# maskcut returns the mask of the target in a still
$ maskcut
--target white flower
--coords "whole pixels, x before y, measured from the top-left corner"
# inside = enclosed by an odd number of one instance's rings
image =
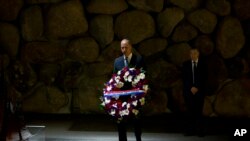
[[[111,91],[112,90],[112,86],[108,86],[107,89],[107,91]]]
[[[128,110],[130,108],[130,104],[128,102],[127,107]]]
[[[145,98],[144,97],[139,100],[141,103],[141,105],[144,105],[145,103]]]
[[[115,79],[115,80],[117,84],[120,80],[120,76],[116,76]]]
[[[136,76],[132,82],[132,86],[136,86],[137,84],[140,80],[140,78]]]
[[[132,82],[132,78],[133,78],[130,74],[128,77],[128,82]]]
[[[136,100],[132,102],[132,105],[137,106],[138,101]]]
[[[128,77],[127,76],[123,76],[124,80],[124,81],[128,81]]]
[[[136,76],[135,80],[134,78],[135,83],[138,83],[140,81],[140,77]]]
[[[104,107],[105,106],[105,102],[102,102],[101,105],[102,106]]]
[[[123,108],[127,103],[128,102],[123,102],[122,105]]]
[[[132,86],[135,87],[137,83],[136,84],[133,80],[132,82]]]
[[[112,107],[117,108],[117,103],[116,103],[112,105]]]
[[[148,90],[148,85],[143,85],[143,90],[147,92]]]
[[[111,109],[110,115],[115,115],[115,109]]]
[[[121,116],[124,116],[124,111],[123,110],[119,112],[120,117]]]
[[[124,75],[124,76],[128,76],[129,75],[129,71],[126,71]]]
[[[121,73],[120,69],[117,73],[119,76]]]
[[[108,104],[112,101],[111,100],[105,97],[104,102],[106,103],[104,104]]]
[[[129,115],[129,110],[127,109],[125,110],[123,110],[118,113],[122,116],[126,115]]]
[[[122,82],[118,82],[116,85],[117,88],[122,88],[124,85],[124,83]]]
[[[113,79],[110,79],[109,83],[112,83],[113,81]]]
[[[136,115],[138,115],[139,111],[135,109],[133,109],[132,112],[133,113]]]
[[[124,114],[127,115],[129,115],[129,110],[127,108],[125,111],[124,109]]]
[[[145,79],[145,74],[144,73],[140,73],[139,76],[140,79]]]
[[[135,68],[129,68],[130,72],[131,71],[135,70]]]

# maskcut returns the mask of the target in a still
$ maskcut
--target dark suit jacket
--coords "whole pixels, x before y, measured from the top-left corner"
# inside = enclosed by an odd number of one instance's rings
[[[143,68],[145,69],[144,61],[143,61],[142,57],[138,55],[132,54],[132,57],[128,66],[128,67],[133,68],[131,67],[139,68]],[[115,59],[114,64],[114,71],[113,71],[114,73],[118,72],[118,71],[123,69],[125,65],[124,62],[124,57],[123,55]]]
[[[129,64],[128,65],[129,68],[143,68],[145,71],[144,62],[141,56],[133,54],[132,53],[132,57]],[[114,66],[114,71],[112,72],[116,73],[120,70],[122,70],[125,66],[124,61],[124,57],[123,55],[115,59]],[[125,90],[131,89],[132,86],[131,83],[125,83],[123,87],[120,89]]]
[[[184,91],[184,95],[187,95],[192,92],[190,91],[192,87],[197,87],[199,90],[198,94],[203,94],[201,95],[205,94],[203,93],[205,86],[207,75],[207,68],[205,62],[203,60],[199,59],[197,66],[196,72],[195,75],[195,84],[193,84],[193,80],[192,65],[192,61],[190,60],[183,63],[183,73],[182,71],[183,77]]]

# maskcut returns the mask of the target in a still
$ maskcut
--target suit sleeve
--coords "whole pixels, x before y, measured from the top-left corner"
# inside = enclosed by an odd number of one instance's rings
[[[138,68],[143,68],[143,70],[146,70],[146,65],[144,60],[142,56],[139,56],[138,59]]]
[[[200,87],[202,89],[204,89],[207,82],[207,76],[208,74],[207,69],[207,65],[206,61],[203,60],[202,66],[201,69],[201,78],[200,82],[201,80]]]
[[[113,69],[113,73],[117,73],[118,71],[116,65],[117,67],[117,59],[115,59],[114,63],[113,67],[114,65]]]

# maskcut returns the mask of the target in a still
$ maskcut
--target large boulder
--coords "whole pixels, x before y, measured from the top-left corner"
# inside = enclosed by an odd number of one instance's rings
[[[23,60],[30,63],[55,63],[64,59],[65,55],[65,47],[59,42],[32,42],[25,44],[24,48],[22,48],[22,60]]]
[[[175,65],[171,64],[166,61],[162,59],[158,59],[151,63],[147,64],[146,69],[147,67],[147,73],[148,79],[154,88],[158,89],[162,88],[164,89],[172,87],[174,83],[178,80],[179,80],[180,76],[180,72],[176,67]]]
[[[209,68],[207,76],[206,94],[208,95],[212,95],[215,94],[216,90],[218,89],[222,82],[224,82],[228,77],[228,73],[227,68],[222,58],[221,58],[217,55],[209,55],[207,59],[207,68]]]
[[[173,7],[171,8],[166,8],[163,12],[159,13],[158,17],[157,18],[158,29],[162,36],[167,38],[172,32],[175,27],[184,17],[184,12],[181,8]]]
[[[115,22],[115,33],[120,39],[127,38],[134,44],[135,44],[141,41],[154,35],[155,33],[155,25],[154,20],[150,15],[145,12],[136,10],[132,11],[125,12],[123,13],[118,16]]]
[[[67,52],[70,57],[71,58],[75,60],[87,62],[94,62],[97,58],[99,55],[99,47],[97,43],[94,39],[89,37],[84,37],[86,38],[80,38],[72,40],[69,44]]]
[[[104,87],[104,82],[105,84],[108,80],[108,79],[107,75],[102,75],[97,77],[85,76],[85,77],[81,82],[79,86],[79,96],[78,98],[80,111],[78,112],[85,113],[103,113],[102,109],[101,111],[100,108],[100,103],[101,105],[100,96],[102,95],[102,91]],[[88,75],[88,73],[86,74]],[[84,75],[86,75],[85,73]]]
[[[189,44],[187,43],[178,43],[180,44],[175,44],[171,46],[168,49],[167,47],[166,53],[170,61],[174,64],[178,66],[181,66],[183,63],[184,62],[191,58],[190,57],[189,53],[191,48]]]
[[[51,6],[51,7],[48,12],[47,19],[47,27],[46,32],[48,37],[51,38],[65,38],[80,35],[85,33],[88,29],[88,24],[84,14],[84,10],[80,0],[70,0],[72,1],[68,1],[55,5]]]
[[[19,12],[21,9],[23,5],[23,0],[0,0],[0,20],[8,21],[12,21],[17,19]]]
[[[170,4],[171,3],[186,10],[187,11],[188,11],[198,8],[201,4],[201,0],[170,0]]]
[[[33,6],[24,10],[21,16],[21,30],[23,39],[27,41],[41,40],[43,35],[44,29],[42,10],[39,6]]]
[[[0,68],[0,72],[2,69],[6,69],[9,65],[10,63],[10,59],[8,55],[6,54],[1,54],[0,57],[0,63],[1,61]]]
[[[167,40],[163,38],[152,38],[141,42],[139,45],[138,52],[142,55],[148,57],[146,56],[150,56],[162,51],[167,47]]]
[[[77,89],[78,89],[80,84],[81,80],[85,78],[86,77],[84,77],[87,71],[87,65],[84,63],[78,61],[67,59],[63,60],[59,65],[58,63],[59,71],[57,75],[57,78],[54,84],[55,85],[59,87],[59,88],[65,92],[72,92],[72,90]],[[53,72],[55,72],[57,68],[56,66],[53,66],[52,74],[53,76]]]
[[[60,110],[62,108],[68,104],[69,102],[69,98],[66,93],[64,93],[57,88],[55,87],[50,86],[46,86],[42,84],[38,84],[38,86],[34,87],[34,89],[29,96],[24,98],[23,100],[22,109],[24,112],[43,113],[58,113]]]
[[[92,0],[88,3],[87,7],[87,11],[90,13],[101,14],[117,14],[127,9],[128,7],[128,6],[125,0]]]
[[[57,3],[62,1],[64,0],[25,0],[26,3],[31,4],[42,4],[53,3]]]
[[[195,40],[195,42],[194,46],[199,49],[200,53],[205,56],[211,55],[212,54],[214,50],[214,45],[215,47],[214,43],[211,38],[207,35],[202,35],[198,36]]]
[[[188,17],[187,16],[189,22],[196,27],[203,33],[204,33],[208,34],[213,32],[215,28],[217,23],[217,19],[216,15],[209,11],[205,9],[199,9],[201,10],[197,10],[189,14]]]
[[[213,95],[211,96],[206,96],[204,100],[203,113],[203,115],[207,117],[211,117],[218,116],[214,111],[214,108],[213,107],[216,96],[217,95]]]
[[[168,95],[169,94],[168,98],[169,100],[169,104],[168,104],[170,109],[175,113],[185,112],[187,111],[186,104],[184,99],[183,90],[183,83],[182,79],[180,79],[176,81],[172,84],[172,86],[169,90],[169,91]]]
[[[164,4],[164,0],[128,0],[128,3],[134,7],[141,10],[156,12],[160,12],[163,8]]]
[[[245,38],[243,30],[240,22],[237,18],[231,17],[227,17],[223,19],[218,29],[216,41],[216,46],[221,55],[226,59],[229,58],[234,57],[243,47],[245,43]]]
[[[12,59],[16,58],[16,54],[17,56],[19,46],[20,38],[19,34],[20,34],[17,27],[11,24],[7,23],[1,23],[0,21],[0,48],[2,48]]]
[[[149,115],[157,115],[165,113],[169,113],[171,111],[167,108],[168,100],[168,99],[166,91],[162,90],[157,90],[159,91],[152,91],[150,94],[149,92],[150,98],[148,101],[147,100],[144,107],[143,108],[143,114],[148,116]]]
[[[225,16],[230,14],[231,8],[230,2],[226,0],[207,0],[206,3],[206,8],[211,11],[215,13],[220,16]]]
[[[172,40],[175,42],[185,42],[189,41],[193,39],[197,36],[198,32],[196,28],[190,24],[188,23],[184,23],[180,24],[176,27],[172,36]]]
[[[249,112],[250,106],[250,93],[249,95],[250,89],[250,80],[248,79],[243,78],[233,81],[229,82],[226,84],[224,86],[217,95],[217,97],[214,106],[215,111],[219,116],[234,117],[250,117],[250,110]]]
[[[236,14],[238,18],[242,20],[246,20],[250,18],[250,1],[242,0],[234,0],[233,7]]]
[[[114,37],[113,24],[113,20],[112,16],[104,15],[99,15],[95,17],[90,21],[90,23],[89,30],[91,35],[95,38],[102,48],[104,48],[107,44],[111,43]]]
[[[88,70],[89,76],[93,76],[94,77],[106,75],[111,75],[113,71],[113,61],[115,60],[111,60],[107,62],[102,62],[90,64],[88,67]]]
[[[25,62],[18,61],[11,63],[11,64],[8,68],[8,80],[10,84],[13,84],[10,87],[14,88],[17,91],[25,95],[27,91],[28,91],[36,84],[38,79],[37,80],[37,75],[35,71],[31,66],[31,65]]]
[[[230,59],[225,60],[225,63],[228,69],[228,78],[235,79],[237,79],[243,77],[247,71],[245,67],[247,67],[245,63],[244,65],[244,59],[239,57],[235,57]]]
[[[109,45],[107,45],[109,46],[105,48],[101,53],[100,58],[99,56],[98,61],[112,61],[116,60],[114,59],[118,57],[122,54],[121,52],[120,41],[114,41]]]
[[[60,65],[59,65],[55,63],[54,64],[50,63],[46,63],[39,65],[39,70],[37,74],[38,74],[39,80],[45,84],[46,85],[47,85],[51,86],[55,84],[59,74],[60,70]]]

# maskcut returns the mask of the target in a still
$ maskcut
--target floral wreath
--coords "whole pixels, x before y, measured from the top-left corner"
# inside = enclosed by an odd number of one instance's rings
[[[140,110],[145,103],[145,96],[147,92],[148,88],[147,82],[145,78],[145,71],[142,69],[130,68],[126,67],[114,74],[113,75],[111,79],[106,83],[104,88],[103,91],[103,95],[101,98],[102,103],[101,105],[108,114],[116,118],[118,121],[128,117],[134,116],[135,117],[139,114]]]

